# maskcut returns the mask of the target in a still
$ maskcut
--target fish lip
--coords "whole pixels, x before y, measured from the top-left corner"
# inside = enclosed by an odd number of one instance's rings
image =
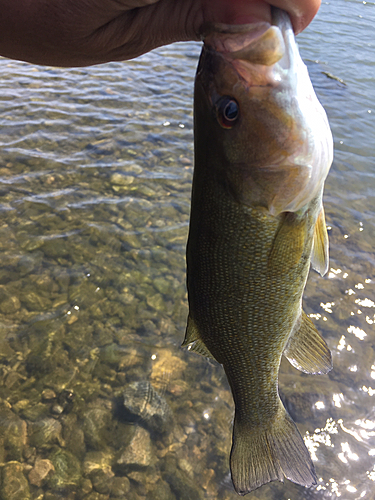
[[[206,26],[202,35],[202,39],[206,47],[212,50],[233,58],[241,58],[241,55],[246,47],[252,44],[266,33],[270,28],[275,27],[280,31],[285,44],[294,43],[294,34],[292,24],[288,13],[275,7],[272,7],[272,22],[262,21],[254,23],[243,24],[237,25],[221,23],[214,23]]]

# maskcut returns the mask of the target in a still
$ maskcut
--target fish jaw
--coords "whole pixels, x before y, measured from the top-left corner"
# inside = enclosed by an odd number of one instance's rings
[[[333,159],[333,141],[326,115],[314,92],[306,67],[300,57],[289,18],[287,14],[275,9],[274,25],[264,22],[253,25],[237,26],[215,25],[206,36],[196,79],[196,92],[202,97],[195,102],[209,110],[203,123],[211,137],[216,137],[217,163],[221,163],[216,173],[240,203],[264,209],[274,216],[284,211],[297,211],[309,203],[322,188]],[[220,121],[222,99],[233,99],[239,106],[238,119],[226,128]]]

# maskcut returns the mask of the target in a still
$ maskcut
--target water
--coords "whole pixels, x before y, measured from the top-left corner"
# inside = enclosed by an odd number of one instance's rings
[[[193,164],[192,91],[200,44],[187,43],[161,48],[134,61],[70,70],[38,67],[4,59],[0,61],[1,81],[0,250],[0,458],[4,499],[153,499],[238,499],[227,478],[233,408],[230,392],[221,367],[180,349],[186,322],[185,254]],[[333,352],[334,370],[327,376],[306,376],[283,362],[280,379],[281,392],[313,456],[319,480],[318,487],[308,490],[289,483],[268,485],[250,495],[257,499],[372,499],[375,495],[375,328],[375,255],[375,175],[373,166],[375,151],[375,43],[374,39],[375,3],[339,0],[324,3],[316,19],[298,39],[303,58],[307,61],[313,82],[330,119],[335,142],[335,160],[326,184],[324,204],[330,237],[330,271],[324,279],[312,271],[305,291],[304,305]],[[138,394],[131,416],[123,405],[123,390],[136,387],[154,387]],[[156,413],[163,424],[159,434],[150,422]]]

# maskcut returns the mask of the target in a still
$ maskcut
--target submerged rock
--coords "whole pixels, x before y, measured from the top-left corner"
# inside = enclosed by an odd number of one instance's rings
[[[123,393],[125,409],[130,415],[139,419],[143,426],[153,432],[160,433],[169,432],[172,421],[172,412],[165,398],[156,391],[148,381],[137,381],[129,384]]]
[[[137,427],[135,434],[132,439],[130,443],[122,453],[120,457],[117,461],[117,464],[123,467],[129,466],[146,467],[151,465],[153,461],[153,452],[151,440],[149,433],[147,430],[141,427]]]
[[[30,484],[41,487],[43,483],[47,477],[50,472],[55,470],[53,465],[51,461],[46,459],[40,459],[38,458],[35,462],[34,466],[28,475]]]
[[[48,478],[48,486],[53,490],[60,490],[71,489],[77,486],[81,479],[81,465],[78,459],[68,451],[57,448],[50,456],[49,458],[53,465],[55,471],[52,476]]]
[[[23,467],[21,463],[17,462],[9,462],[2,468],[2,475],[1,500],[30,500],[30,494],[29,485],[23,473]]]
[[[40,447],[46,447],[50,446],[54,444],[58,444],[63,445],[64,443],[62,436],[62,427],[60,422],[52,418],[46,418],[29,424],[29,442],[31,446]]]
[[[86,444],[91,448],[99,451],[106,448],[111,441],[112,434],[111,430],[113,426],[113,418],[112,409],[106,407],[98,403],[98,407],[90,408],[85,414],[83,424],[83,430]]]
[[[129,492],[130,488],[130,482],[128,478],[126,477],[114,477],[112,481],[111,492],[111,497],[119,498],[121,499],[125,499],[126,497],[125,495]]]
[[[9,409],[4,407],[0,409],[0,439],[4,447],[7,460],[14,460],[21,461],[23,451],[26,445],[27,439],[27,427],[26,422],[16,415]]]

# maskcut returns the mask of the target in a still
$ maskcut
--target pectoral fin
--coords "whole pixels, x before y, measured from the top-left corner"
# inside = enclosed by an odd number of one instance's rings
[[[293,213],[287,213],[277,232],[268,260],[268,267],[272,269],[275,272],[286,273],[293,267],[294,267],[299,263],[305,247],[306,231],[306,219],[303,218],[298,220]]]
[[[322,205],[315,227],[314,231],[313,248],[311,260],[311,264],[313,268],[323,276],[325,275],[328,270],[329,264],[329,246],[328,235],[325,220],[324,209]]]
[[[298,330],[291,336],[283,353],[285,356],[294,367],[306,373],[313,374],[327,374],[332,368],[332,362],[331,353],[325,341],[318,332],[309,317],[302,311],[301,320],[301,324]]]
[[[181,346],[182,347],[186,347],[190,350],[196,353],[209,358],[215,359],[206,346],[200,336],[199,331],[193,319],[189,315],[188,317],[185,338]]]

